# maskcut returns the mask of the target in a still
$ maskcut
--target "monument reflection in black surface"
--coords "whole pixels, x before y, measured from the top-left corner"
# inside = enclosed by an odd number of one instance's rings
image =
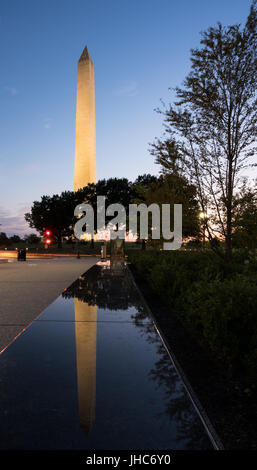
[[[97,341],[97,305],[92,305],[82,299],[74,296],[75,325],[76,357],[77,376],[78,398],[79,418],[80,424],[87,436],[90,432],[95,419],[96,395],[96,363]],[[120,277],[125,274],[124,247],[124,240],[111,240],[111,255],[110,262],[106,262],[105,265],[108,270],[108,274]],[[93,292],[93,287],[87,293]],[[79,286],[79,290],[83,290],[83,287]],[[102,263],[102,268],[104,267],[104,263]],[[107,274],[105,269],[103,273]]]
[[[90,305],[74,297],[75,325],[76,358],[78,395],[79,417],[80,425],[87,435],[91,430],[95,417],[96,374],[96,359],[97,337],[97,305]]]
[[[108,261],[98,263],[68,288],[62,295],[66,298],[74,297],[76,338],[77,377],[79,405],[79,417],[81,426],[89,438],[92,431],[91,439],[94,439],[95,432],[99,433],[100,422],[104,420],[101,395],[106,388],[105,414],[110,420],[110,414],[113,407],[109,390],[113,390],[115,402],[118,410],[123,408],[125,423],[126,421],[126,408],[133,409],[138,407],[138,403],[133,403],[134,390],[131,394],[131,403],[125,400],[122,406],[122,398],[128,379],[123,372],[127,365],[121,361],[127,356],[120,350],[120,362],[111,363],[108,359],[109,355],[105,331],[107,327],[128,335],[128,340],[133,346],[132,325],[138,330],[144,345],[145,339],[149,344],[151,349],[150,356],[156,351],[156,359],[147,373],[147,383],[153,382],[160,401],[160,416],[152,414],[153,426],[164,420],[166,435],[168,422],[170,419],[171,433],[175,422],[177,427],[176,434],[172,439],[178,443],[173,448],[186,448],[191,449],[212,448],[181,382],[154,327],[144,302],[136,288],[124,260],[115,257]],[[146,356],[135,358],[134,368],[144,360],[148,368],[147,351],[145,351]],[[114,391],[112,382],[120,381],[120,404],[117,398],[118,389]],[[96,360],[97,338],[97,323],[100,328],[99,333],[101,340],[98,344],[99,351],[98,360]],[[98,394],[99,400],[95,399],[96,389],[96,369],[98,376],[98,381],[100,389]],[[99,418],[94,430],[95,408],[99,411]],[[128,389],[133,390],[137,380],[135,374],[135,384],[128,382]],[[135,434],[140,417],[135,420]],[[128,424],[128,433],[133,431]],[[112,371],[107,375],[102,371]],[[118,418],[113,414],[114,422]],[[113,349],[111,342],[108,348]],[[142,408],[142,416],[146,415]],[[124,343],[125,351],[128,346]],[[145,395],[149,394],[146,388]]]

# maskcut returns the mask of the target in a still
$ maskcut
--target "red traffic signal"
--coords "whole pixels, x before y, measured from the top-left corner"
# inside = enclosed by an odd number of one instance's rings
[[[45,242],[45,248],[47,248],[52,243],[52,239],[50,238],[52,233],[51,230],[47,229],[46,231],[45,229],[45,238],[44,236]]]

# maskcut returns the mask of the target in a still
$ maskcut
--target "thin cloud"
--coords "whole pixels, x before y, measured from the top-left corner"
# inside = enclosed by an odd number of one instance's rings
[[[17,95],[18,93],[18,92],[17,88],[13,87],[6,87],[8,86],[4,87],[5,91],[7,92],[13,96]]]
[[[0,232],[4,232],[9,236],[16,234],[22,236],[29,233],[36,232],[36,229],[31,229],[27,223],[24,218],[24,214],[30,210],[30,207],[25,206],[20,208],[14,213],[0,206]]]
[[[138,93],[138,85],[136,81],[129,81],[131,82],[127,82],[123,85],[122,86],[115,89],[114,88],[113,94],[116,96],[132,97],[137,95]]]
[[[44,128],[46,129],[50,129],[52,124],[52,118],[45,118],[43,122]]]
[[[8,217],[9,213],[10,212],[5,209],[6,208],[0,207],[0,222],[1,224],[1,219],[4,218]]]
[[[41,167],[43,166],[38,163],[30,163],[19,167],[16,172],[17,174],[22,175],[31,176],[29,175],[39,174],[42,170],[43,168]]]

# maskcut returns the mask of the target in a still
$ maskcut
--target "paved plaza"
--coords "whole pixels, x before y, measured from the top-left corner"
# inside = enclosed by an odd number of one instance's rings
[[[82,274],[98,261],[98,257],[85,257],[80,259],[74,258],[30,259],[25,262],[19,262],[14,259],[10,259],[8,263],[0,263],[0,352],[51,303],[60,295],[62,291],[66,288]]]

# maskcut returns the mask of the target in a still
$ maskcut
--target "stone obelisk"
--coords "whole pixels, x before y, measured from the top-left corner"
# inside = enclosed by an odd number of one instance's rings
[[[78,62],[77,87],[76,125],[75,148],[75,160],[74,183],[74,191],[84,187],[89,183],[96,183],[96,146],[95,123],[95,94],[94,71],[94,66],[88,50],[86,46]]]

